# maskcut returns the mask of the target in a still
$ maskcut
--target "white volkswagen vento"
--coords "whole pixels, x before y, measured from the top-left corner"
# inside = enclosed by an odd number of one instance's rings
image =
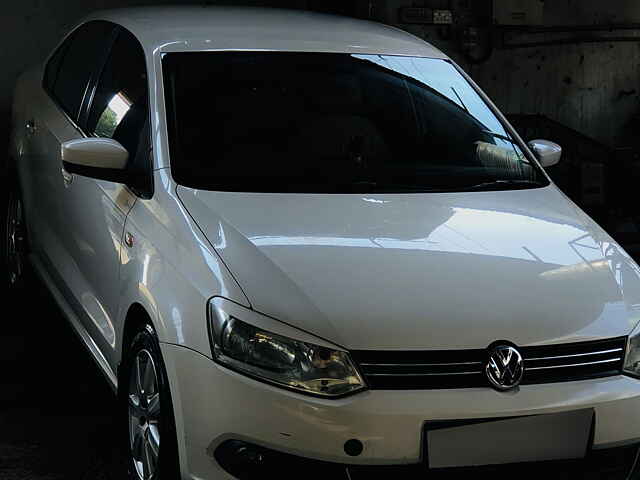
[[[526,145],[479,88],[439,50],[400,30],[373,23],[295,11],[196,7],[113,11],[94,14],[71,32],[42,64],[21,76],[15,94],[10,164],[17,179],[9,202],[6,242],[10,282],[19,286],[27,259],[31,261],[122,401],[123,441],[128,441],[132,479],[303,478],[357,479],[381,472],[401,478],[424,478],[459,467],[529,464],[526,468],[610,468],[623,479],[634,465],[640,431],[640,342],[635,328],[640,319],[640,271],[626,252],[554,186],[542,168],[559,161],[560,147],[538,139]]]

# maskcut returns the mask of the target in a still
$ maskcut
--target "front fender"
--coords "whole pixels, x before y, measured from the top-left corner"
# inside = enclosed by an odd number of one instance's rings
[[[118,350],[116,358],[122,358],[122,340],[127,313],[131,305],[138,303],[147,311],[154,325],[160,342],[184,346],[211,357],[206,321],[206,301],[213,296],[220,295],[248,307],[249,302],[238,284],[179,201],[172,190],[172,183],[167,170],[158,170],[153,174],[156,187],[154,198],[147,200],[138,199],[127,217],[124,234],[132,238],[131,246],[122,243],[120,272],[121,298],[116,333]]]

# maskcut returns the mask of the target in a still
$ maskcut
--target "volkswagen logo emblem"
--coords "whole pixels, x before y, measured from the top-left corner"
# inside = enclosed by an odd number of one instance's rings
[[[490,383],[496,390],[503,391],[509,390],[516,387],[520,384],[524,370],[523,359],[519,352],[512,346],[504,345],[497,345],[489,351],[488,360],[487,364],[485,368],[485,373]]]

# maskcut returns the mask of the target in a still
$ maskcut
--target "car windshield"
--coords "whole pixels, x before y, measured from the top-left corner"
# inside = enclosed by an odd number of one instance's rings
[[[534,188],[549,184],[543,172],[528,159],[502,123],[473,88],[449,61],[439,59],[382,55],[272,52],[192,52],[165,54],[163,64],[172,173],[177,183],[199,189],[246,192],[321,193],[389,193]]]

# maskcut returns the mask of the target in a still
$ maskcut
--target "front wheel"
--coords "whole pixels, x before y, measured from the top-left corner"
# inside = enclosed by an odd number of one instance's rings
[[[168,382],[157,339],[151,325],[146,325],[133,338],[127,351],[120,376],[119,385],[126,393],[121,395],[123,410],[126,417],[127,449],[129,460],[129,478],[133,480],[175,480],[179,478],[179,473],[174,416]]]

